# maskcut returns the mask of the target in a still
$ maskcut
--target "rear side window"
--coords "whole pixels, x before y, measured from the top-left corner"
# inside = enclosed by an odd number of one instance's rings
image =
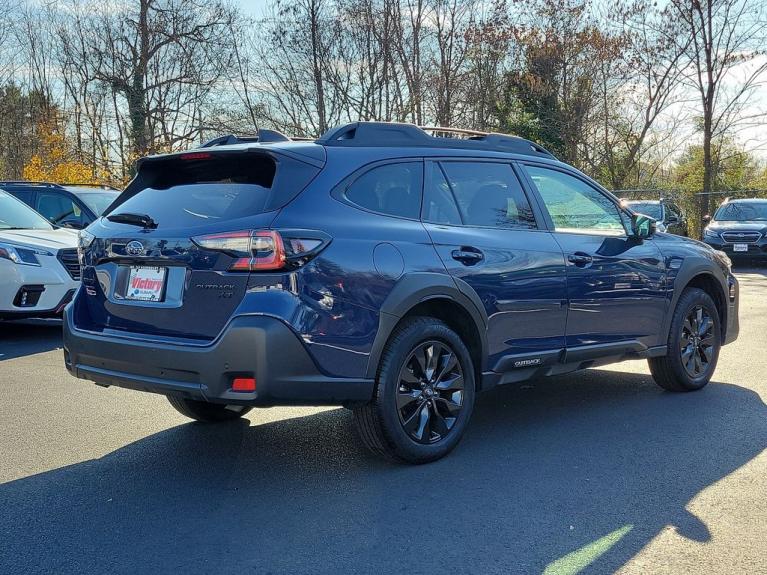
[[[28,205],[32,205],[33,199],[33,192],[29,191],[19,190],[10,190],[7,192],[22,201]]]
[[[423,162],[404,162],[380,165],[371,169],[360,176],[349,185],[344,194],[345,198],[350,202],[367,210],[398,217],[418,219],[420,213],[423,173]]]
[[[450,186],[439,164],[437,163],[430,163],[428,170],[430,174],[424,193],[423,220],[431,223],[455,225],[461,225],[462,221]]]
[[[443,162],[441,165],[453,194],[464,225],[488,227],[513,228],[535,228],[536,224],[531,207],[510,164],[493,162]]]
[[[175,156],[164,160],[146,161],[137,177],[128,187],[109,214],[132,213],[149,215],[162,226],[197,226],[251,216],[281,208],[297,195],[318,172],[318,168],[287,157],[280,157],[278,161],[269,155],[257,152],[229,153],[216,154],[188,154],[192,159]]]

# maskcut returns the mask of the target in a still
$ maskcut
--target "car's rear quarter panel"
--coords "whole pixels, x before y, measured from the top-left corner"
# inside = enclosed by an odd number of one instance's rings
[[[336,150],[330,150],[328,165],[305,192],[284,208],[273,224],[275,228],[309,228],[324,231],[332,236],[332,243],[297,274],[292,291],[298,297],[291,317],[291,325],[303,338],[319,367],[330,375],[356,377],[365,375],[371,349],[378,330],[381,307],[396,284],[406,274],[416,272],[446,272],[421,222],[372,213],[352,206],[331,197],[331,191],[353,170],[384,157],[391,158],[391,154],[375,149],[375,155],[354,150],[344,150],[342,158],[335,157]],[[250,282],[258,282],[258,275],[253,275]]]

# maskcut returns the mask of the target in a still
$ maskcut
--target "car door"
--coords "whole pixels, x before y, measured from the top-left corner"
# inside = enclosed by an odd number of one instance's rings
[[[564,251],[566,261],[568,306],[566,340],[568,361],[582,358],[620,354],[661,344],[659,333],[668,305],[665,292],[665,263],[653,239],[639,240],[627,233],[626,226],[631,224],[628,214],[621,209],[615,199],[578,174],[553,166],[525,163],[524,167],[528,180],[545,210],[554,237]]]
[[[543,365],[558,362],[564,349],[564,334],[566,318],[566,292],[564,257],[561,249],[550,233],[539,225],[541,214],[536,215],[510,163],[479,160],[427,161],[422,220],[444,265],[463,291],[474,291],[480,298],[488,317],[489,368],[502,372],[518,368]]]

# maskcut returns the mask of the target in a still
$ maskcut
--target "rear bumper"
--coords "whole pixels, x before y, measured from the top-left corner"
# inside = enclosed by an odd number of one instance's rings
[[[371,400],[373,388],[373,380],[328,377],[320,372],[296,334],[280,320],[266,316],[240,316],[232,320],[219,338],[209,345],[199,346],[148,342],[129,338],[82,331],[74,328],[70,305],[64,312],[64,351],[66,368],[76,377],[89,380],[103,386],[115,386],[168,395],[173,394],[210,402],[259,406],[282,405],[337,405]],[[237,392],[230,390],[234,377],[256,377],[256,392]]]

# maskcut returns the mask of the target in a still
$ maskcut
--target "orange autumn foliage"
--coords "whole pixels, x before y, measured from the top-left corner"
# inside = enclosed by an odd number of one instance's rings
[[[30,181],[44,181],[62,184],[87,183],[97,184],[104,180],[94,175],[91,168],[77,159],[67,143],[64,135],[50,121],[40,125],[38,133],[39,143],[39,152],[33,155],[23,168],[23,178]]]

